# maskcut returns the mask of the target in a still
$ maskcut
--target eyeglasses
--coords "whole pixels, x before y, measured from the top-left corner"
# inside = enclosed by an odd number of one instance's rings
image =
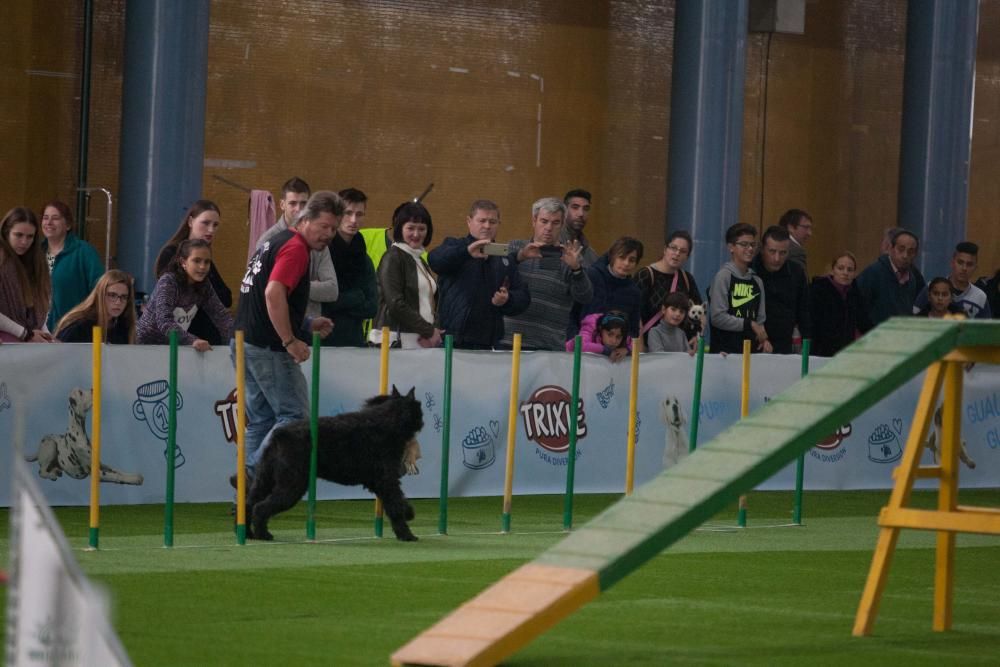
[[[733,244],[744,249],[753,249],[757,247],[757,243],[750,241],[738,241]]]
[[[128,293],[123,294],[114,292],[106,292],[106,297],[109,301],[123,303],[127,302],[128,298]]]
[[[685,255],[689,252],[687,248],[671,244],[666,246],[667,250],[678,254]]]

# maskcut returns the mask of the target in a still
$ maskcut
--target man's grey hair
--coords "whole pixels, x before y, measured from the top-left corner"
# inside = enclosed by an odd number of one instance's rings
[[[315,220],[323,213],[329,213],[338,218],[344,215],[346,207],[345,201],[335,192],[331,191],[321,190],[312,194],[306,204],[299,213],[295,221],[293,226],[297,226],[301,222],[307,220]]]
[[[532,219],[536,218],[541,211],[552,214],[558,213],[565,218],[566,206],[560,199],[553,197],[546,197],[538,200],[532,205]]]

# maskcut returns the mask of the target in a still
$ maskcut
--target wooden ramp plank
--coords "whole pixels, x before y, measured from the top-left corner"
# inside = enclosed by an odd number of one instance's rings
[[[600,593],[596,571],[542,565],[530,563],[511,573],[450,614],[393,654],[390,659],[393,665],[477,666],[495,664]]]
[[[557,592],[541,593],[529,579],[518,579],[518,570],[488,589],[486,598],[517,602],[522,597],[532,597],[514,610],[472,606],[481,595],[452,613],[456,615],[469,608],[469,617],[441,621],[393,655],[393,664],[455,665],[490,665],[498,663],[581,604],[609,587],[716,514],[729,502],[768,478],[839,426],[855,418],[957,346],[1000,345],[1000,322],[895,318],[875,329],[822,367],[775,398],[749,418],[735,424],[694,453],[600,515],[534,560],[541,573],[566,571],[582,578]],[[479,622],[496,624],[496,630],[456,631]],[[500,635],[490,646],[483,646],[486,637]],[[990,519],[977,518],[980,526],[993,525]],[[532,610],[514,620],[512,614]]]

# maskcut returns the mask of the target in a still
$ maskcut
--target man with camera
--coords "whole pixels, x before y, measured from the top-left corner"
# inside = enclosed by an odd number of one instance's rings
[[[565,333],[570,311],[574,303],[586,304],[592,299],[593,289],[583,265],[583,247],[577,239],[559,243],[567,207],[558,198],[548,197],[537,200],[532,207],[532,239],[511,241],[509,245],[510,252],[517,257],[519,273],[531,292],[531,305],[519,315],[505,317],[504,323],[505,335],[499,347],[508,349],[512,347],[513,333],[522,333],[522,350],[563,350],[565,345]]]
[[[437,316],[440,328],[454,336],[455,347],[462,349],[493,349],[504,335],[504,317],[522,313],[532,300],[527,288],[520,279],[516,259],[504,244],[496,244],[495,240],[500,222],[500,213],[496,204],[488,200],[476,200],[472,205],[466,221],[470,233],[464,238],[450,237],[428,254],[429,267],[438,275],[438,301]]]

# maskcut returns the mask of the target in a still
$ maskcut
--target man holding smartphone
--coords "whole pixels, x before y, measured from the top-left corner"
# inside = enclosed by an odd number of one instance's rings
[[[493,349],[504,335],[504,316],[512,316],[523,312],[529,305],[531,300],[528,290],[519,277],[516,258],[512,255],[500,256],[486,254],[486,245],[494,243],[500,222],[500,213],[496,204],[488,200],[478,200],[472,203],[466,222],[470,233],[464,238],[450,237],[428,254],[428,264],[438,276],[438,324],[446,333],[454,336],[455,346],[461,349]]]
[[[519,315],[505,317],[504,326],[506,333],[499,346],[510,349],[514,333],[522,333],[522,350],[563,350],[565,345],[565,334],[570,311],[574,303],[589,303],[593,295],[592,285],[584,269],[582,258],[583,247],[577,239],[560,244],[559,240],[563,228],[566,205],[555,197],[538,199],[532,206],[532,235],[530,239],[511,241],[509,245],[511,255],[517,257],[519,273],[527,285],[532,297],[529,307]]]

